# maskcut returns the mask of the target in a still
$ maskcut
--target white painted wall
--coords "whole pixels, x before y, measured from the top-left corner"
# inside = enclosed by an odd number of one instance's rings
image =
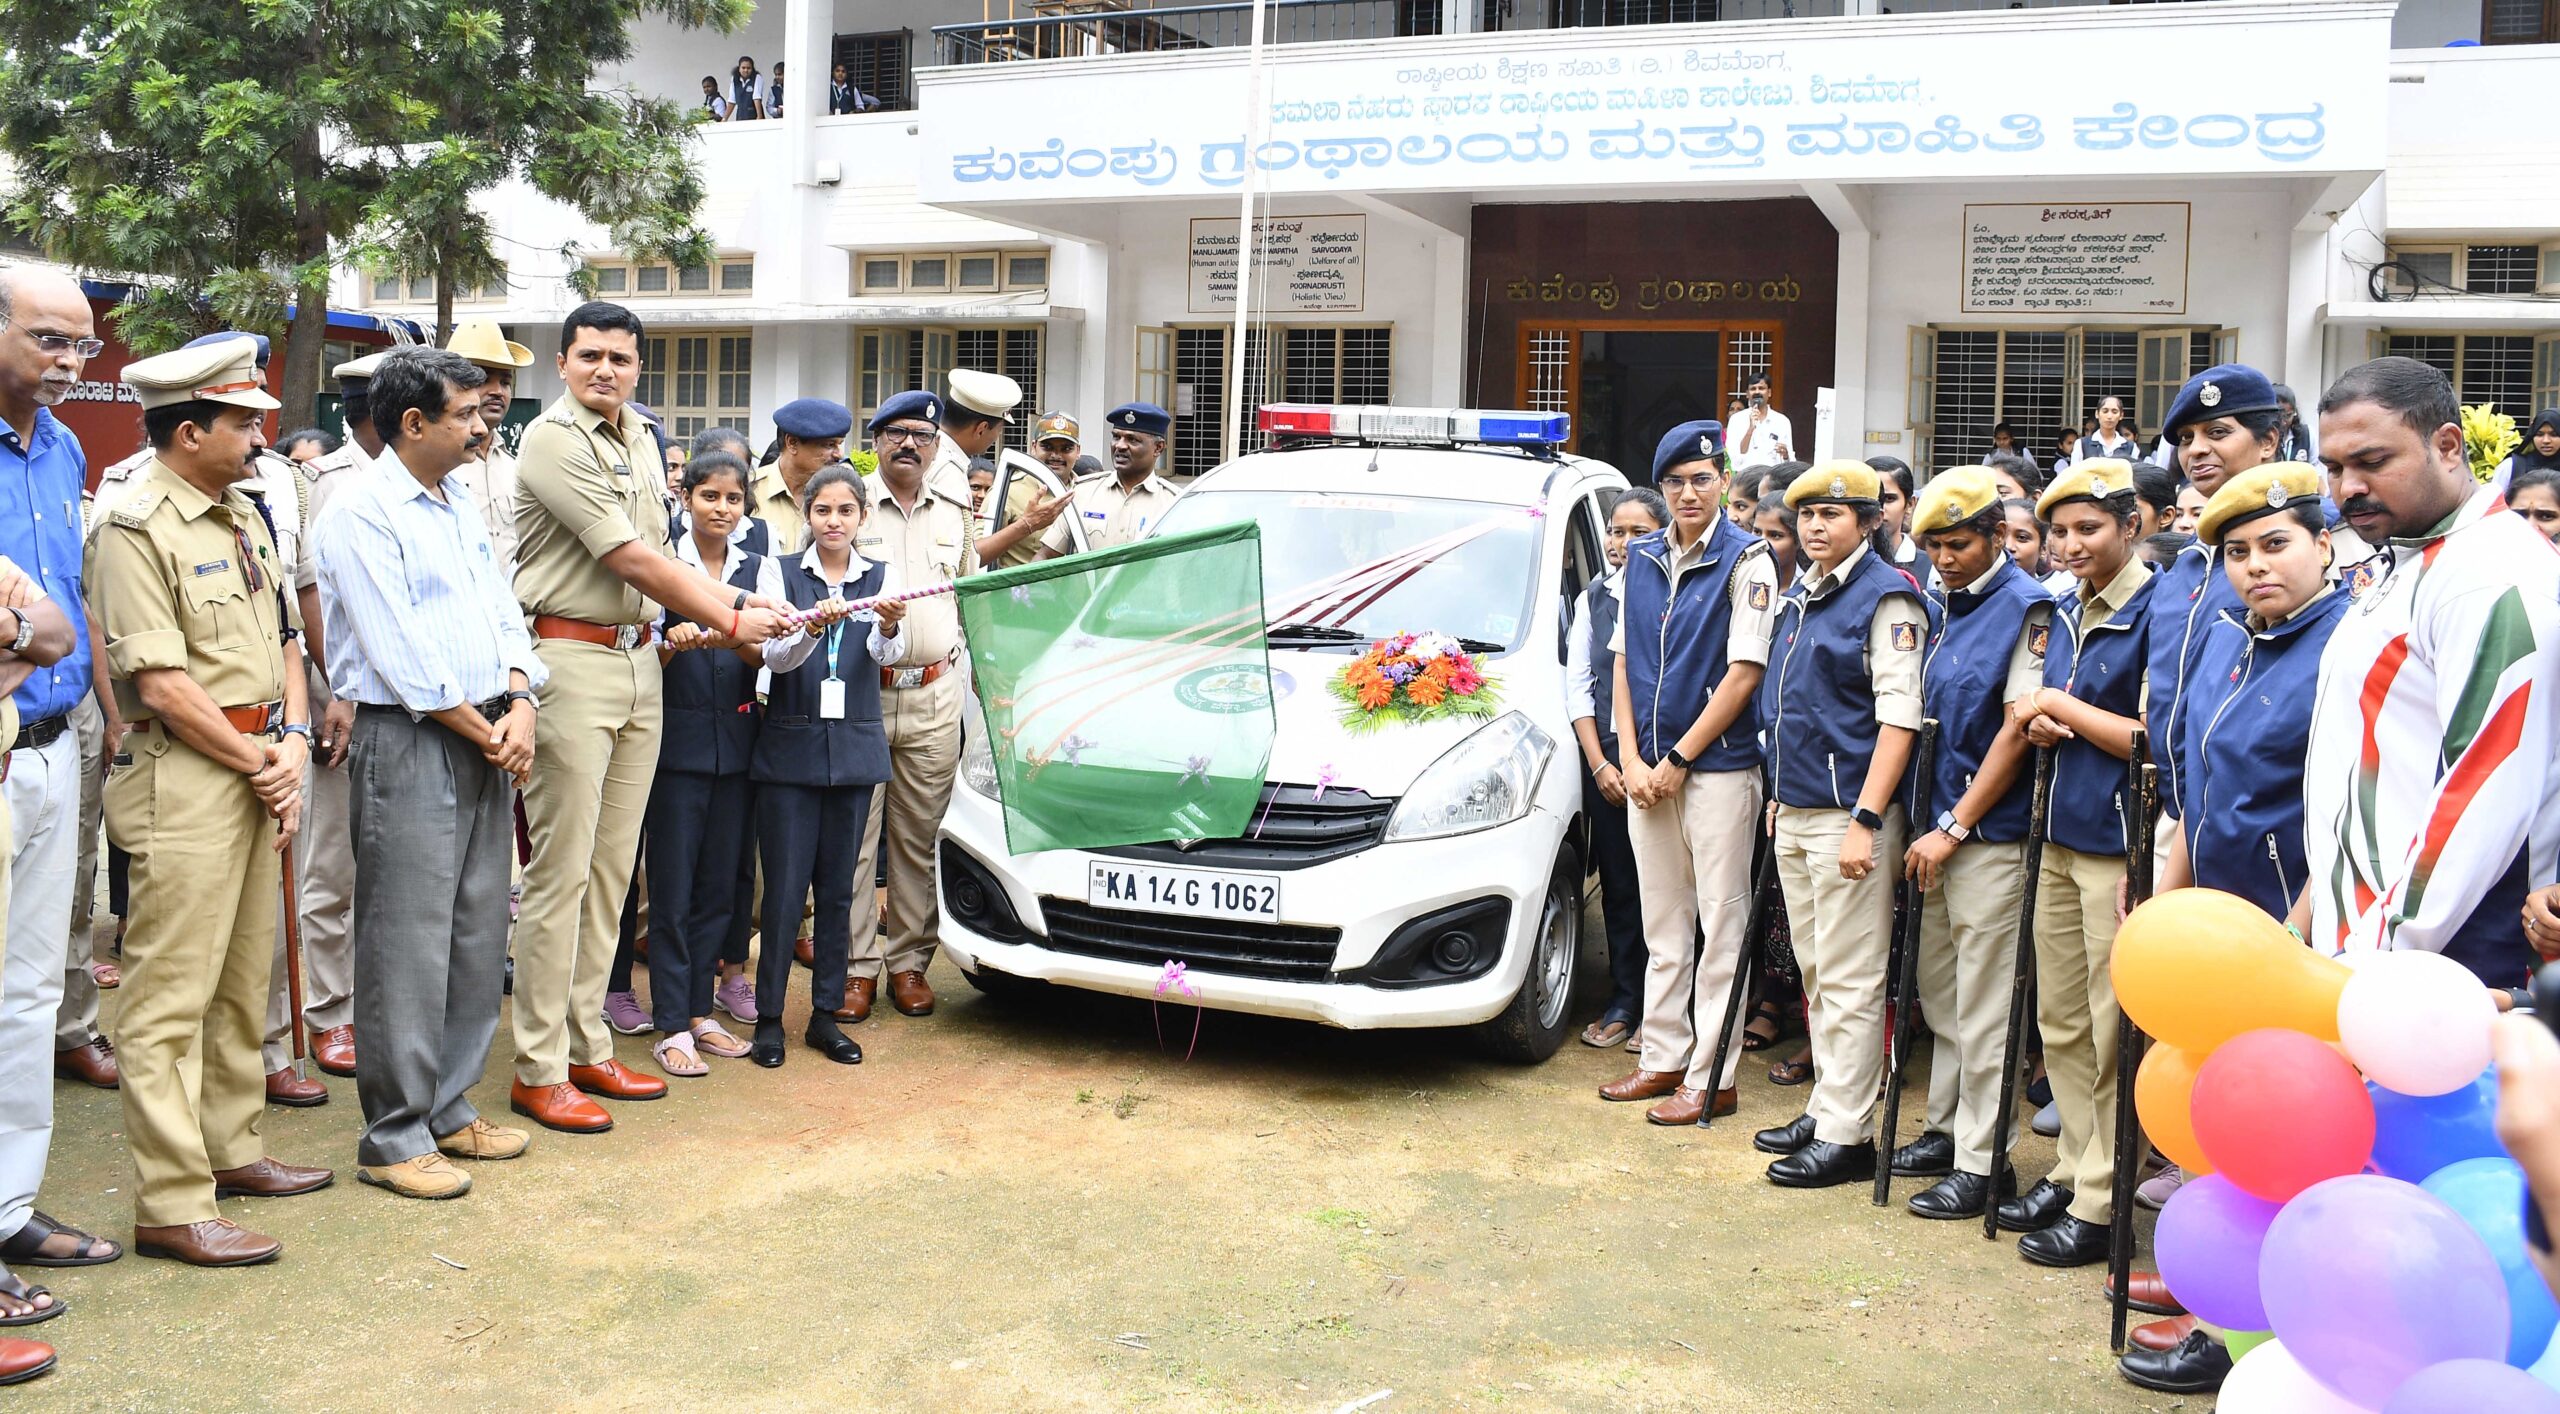
[[[2481,32],[2481,6],[2477,0],[2399,0],[2392,27],[2392,44],[2395,49],[2417,49],[2438,47],[2457,40],[2478,40]]]
[[[2560,147],[2554,143],[2555,123],[2544,113],[2545,96],[2560,91],[2560,46],[2500,46],[2394,52],[2388,123],[2388,227],[2394,235],[2514,233],[2560,235]]]

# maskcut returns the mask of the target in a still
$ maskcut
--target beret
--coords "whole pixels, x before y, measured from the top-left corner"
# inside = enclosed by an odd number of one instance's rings
[[[920,390],[911,390],[896,395],[883,402],[866,426],[866,430],[875,434],[889,422],[907,419],[929,422],[938,428],[941,421],[941,400],[933,394]]]
[[[2115,458],[2091,458],[2068,468],[2054,479],[2036,503],[2039,520],[2050,520],[2052,512],[2066,502],[2082,500],[2105,502],[2118,497],[2130,500],[2134,495],[2134,472],[2131,462]]]
[[[1658,481],[1669,468],[1689,461],[1718,458],[1724,447],[1724,428],[1721,422],[1709,418],[1682,423],[1664,434],[1657,445],[1652,464],[1652,479]]]
[[[806,440],[820,440],[844,437],[852,427],[852,413],[843,405],[828,399],[802,398],[785,404],[773,413],[773,422],[778,433]]]
[[[2243,364],[2223,364],[2214,366],[2188,380],[2171,405],[2162,424],[2162,432],[2173,440],[2178,428],[2197,421],[2235,413],[2278,410],[2280,406],[2272,381],[2259,371]]]
[[[1158,405],[1142,402],[1131,402],[1114,407],[1105,419],[1112,427],[1132,430],[1161,438],[1169,435],[1172,423],[1172,415]]]
[[[1965,466],[1944,471],[1932,478],[1919,494],[1912,527],[1915,534],[1924,535],[1961,525],[2000,503],[2000,493],[1992,472],[1985,466]]]
[[[1880,505],[1880,477],[1875,469],[1860,460],[1833,460],[1816,464],[1798,475],[1785,490],[1785,504],[1791,509],[1810,503],[1863,504]]]
[[[2256,467],[2231,477],[2209,500],[2197,523],[2198,538],[2208,545],[2219,545],[2229,529],[2300,503],[2318,503],[2323,493],[2319,470],[2308,463],[2281,461]]]

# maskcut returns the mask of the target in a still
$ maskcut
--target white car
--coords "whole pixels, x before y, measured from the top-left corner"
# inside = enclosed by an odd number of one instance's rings
[[[1569,608],[1602,566],[1607,509],[1628,482],[1611,466],[1563,454],[1565,415],[1277,406],[1261,416],[1276,445],[1205,473],[1153,529],[1166,535],[1249,518],[1260,523],[1266,595],[1325,580],[1432,542],[1449,542],[1383,589],[1301,610],[1267,602],[1276,737],[1255,829],[1243,837],[1009,855],[994,763],[972,710],[960,777],[938,841],[944,945],[973,984],[994,994],[1042,982],[1138,997],[1152,996],[1168,961],[1181,961],[1202,1005],[1354,1028],[1473,1026],[1487,1051],[1515,1061],[1544,1060],[1564,1038],[1575,976],[1586,862],[1580,758],[1564,703],[1564,627]],[[1349,733],[1327,683],[1375,638],[1431,630],[1459,639],[1500,691],[1500,714]]]

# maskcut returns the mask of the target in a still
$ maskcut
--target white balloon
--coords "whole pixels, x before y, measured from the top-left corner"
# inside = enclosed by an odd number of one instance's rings
[[[2496,1007],[2487,990],[2466,967],[2440,954],[2418,951],[2376,953],[2359,965],[2344,987],[2339,1006],[2340,1037],[2347,1054],[2369,1079],[2388,1089],[2412,1096],[2442,1095],[2472,1083],[2489,1065]]]
[[[2216,1414],[2373,1414],[2366,1406],[2355,1404],[2334,1393],[2303,1369],[2279,1339],[2261,1343],[2234,1364],[2217,1397]]]

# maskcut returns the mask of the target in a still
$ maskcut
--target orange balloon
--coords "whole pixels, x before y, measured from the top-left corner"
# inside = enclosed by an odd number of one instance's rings
[[[2329,1042],[2339,1039],[2337,1006],[2351,972],[2343,963],[2317,953],[2294,938],[2262,910],[2238,896],[2195,887],[2158,895],[2127,916],[2112,946],[2111,975],[2119,1005],[2151,1036],[2174,1044],[2199,1059],[2242,1032],[2267,1028],[2295,1030]]]
[[[2136,1079],[2135,1103],[2143,1130],[2153,1146],[2193,1177],[2212,1172],[2212,1164],[2195,1135],[2190,1114],[2190,1102],[2201,1057],[2192,1057],[2177,1045],[2156,1041],[2142,1060]]]

